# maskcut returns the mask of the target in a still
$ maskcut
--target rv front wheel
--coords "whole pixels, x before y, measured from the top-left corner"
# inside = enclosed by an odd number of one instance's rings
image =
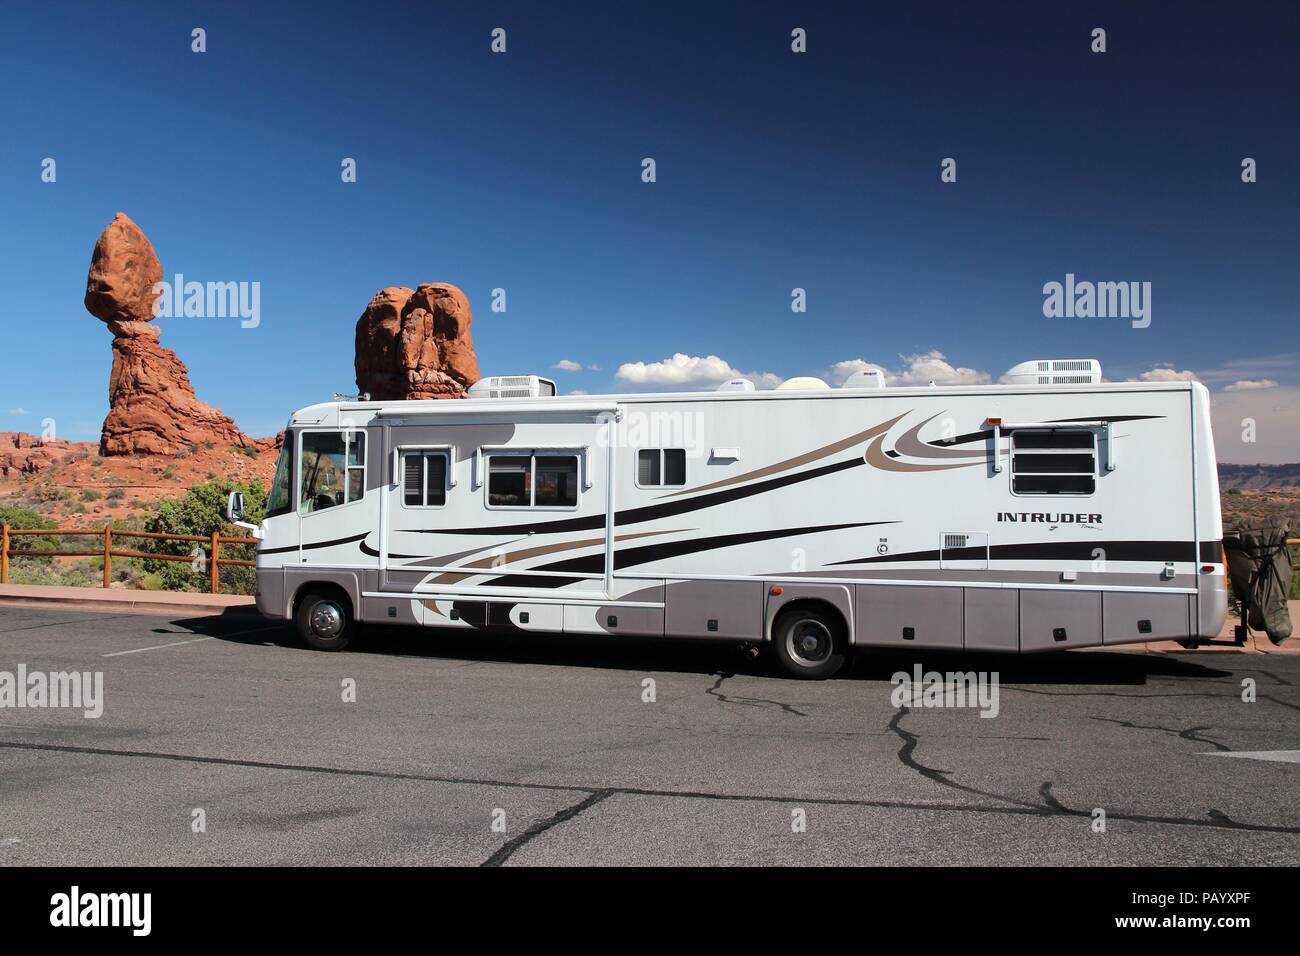
[[[301,636],[308,645],[318,650],[341,650],[348,646],[354,626],[346,605],[335,596],[313,593],[304,597],[299,606],[295,621]]]
[[[811,608],[793,608],[781,614],[773,624],[773,644],[778,662],[788,675],[805,679],[824,679],[832,676],[842,668],[846,658],[845,643],[839,622],[827,613]]]

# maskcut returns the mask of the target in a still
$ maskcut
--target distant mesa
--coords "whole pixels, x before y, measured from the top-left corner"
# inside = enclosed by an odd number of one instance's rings
[[[374,296],[357,321],[355,343],[355,370],[358,390],[380,401],[463,398],[480,376],[471,333],[472,313],[468,299],[458,287],[447,283],[426,283],[413,290],[406,287],[385,287]]]
[[[227,415],[197,399],[185,366],[173,351],[160,346],[160,332],[153,322],[156,284],[162,281],[163,269],[150,241],[129,217],[119,211],[94,245],[84,303],[89,312],[106,323],[113,336],[113,360],[109,386],[110,410],[103,424],[99,450],[105,456],[139,454],[173,455],[190,446],[207,442],[228,446],[248,447],[260,444],[244,435]]]

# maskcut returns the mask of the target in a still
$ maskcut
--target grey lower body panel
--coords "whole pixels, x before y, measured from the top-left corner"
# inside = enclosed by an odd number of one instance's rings
[[[1060,588],[996,588],[927,586],[863,585],[856,585],[854,644],[869,647],[916,647],[994,652],[1029,653],[1093,646],[1185,639],[1195,633],[1196,595],[1150,591],[1109,591]]]
[[[302,587],[315,582],[337,585],[349,595],[359,620],[379,623],[480,628],[494,627],[554,633],[627,635],[766,642],[782,609],[796,602],[817,602],[843,619],[852,643],[859,646],[995,652],[1032,652],[1217,635],[1227,610],[1221,576],[1201,578],[1197,595],[1156,587],[1140,591],[1026,586],[1020,581],[1006,581],[1002,587],[963,586],[958,583],[876,583],[869,580],[822,583],[771,582],[758,579],[619,579],[618,597],[609,601],[565,600],[567,587],[538,589],[535,595],[492,596],[469,593],[429,595],[381,590],[378,569],[291,567],[258,571],[258,608],[269,617],[289,617]],[[593,581],[576,586],[590,591]]]

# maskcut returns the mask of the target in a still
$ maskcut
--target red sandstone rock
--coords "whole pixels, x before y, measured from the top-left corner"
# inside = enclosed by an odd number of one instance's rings
[[[376,400],[395,400],[466,397],[468,387],[481,377],[471,335],[472,313],[467,298],[456,286],[445,283],[427,283],[414,290],[404,287],[387,287],[375,295],[357,322],[355,365],[358,389]]]
[[[100,236],[93,251],[84,303],[90,313],[109,323],[125,321],[149,322],[154,318],[153,308],[157,297],[152,288],[162,280],[163,272],[161,264],[149,240],[134,222],[123,213],[119,212]]]
[[[85,307],[105,322],[114,335],[112,368],[109,387],[110,410],[103,426],[100,445],[102,455],[153,454],[172,455],[189,446],[206,442],[247,447],[254,444],[223,412],[198,400],[184,365],[174,352],[159,345],[160,332],[153,324],[154,284],[162,280],[162,267],[149,240],[130,218],[120,211],[96,242],[88,275]]]
[[[21,475],[33,475],[41,472],[70,455],[74,449],[74,443],[66,440],[44,438],[21,432],[9,433],[0,431],[0,478],[15,478]]]

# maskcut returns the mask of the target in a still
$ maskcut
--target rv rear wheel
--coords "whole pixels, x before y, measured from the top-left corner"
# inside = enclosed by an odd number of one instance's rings
[[[337,651],[348,646],[355,626],[345,602],[333,595],[312,593],[303,598],[297,611],[296,622],[300,635],[307,644],[315,649]]]
[[[846,644],[840,622],[831,614],[811,608],[793,608],[780,614],[773,625],[772,641],[777,660],[788,675],[805,679],[824,679],[832,676],[841,669],[846,659]]]

